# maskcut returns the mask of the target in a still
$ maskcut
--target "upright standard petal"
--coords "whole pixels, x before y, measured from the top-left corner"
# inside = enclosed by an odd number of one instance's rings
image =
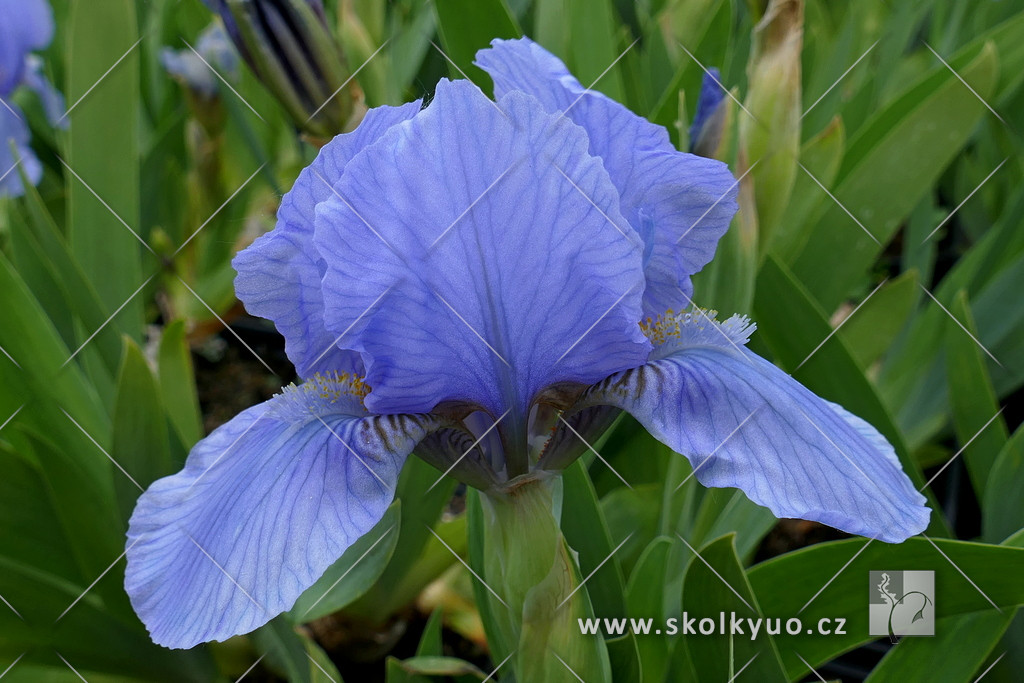
[[[370,110],[355,131],[338,136],[324,147],[313,163],[301,172],[292,189],[285,196],[279,209],[277,226],[235,257],[232,264],[238,273],[235,283],[236,293],[250,314],[271,319],[286,341],[286,351],[301,377],[311,377],[317,372],[340,371],[361,371],[358,355],[337,348],[341,334],[328,332],[323,323],[324,305],[320,283],[326,267],[313,245],[315,206],[334,195],[333,187],[341,178],[349,161],[362,149],[375,141],[388,129],[415,116],[421,106],[418,101],[398,107],[380,107]]]
[[[424,415],[368,416],[359,399],[366,389],[359,379],[334,375],[329,378],[319,376],[235,417],[196,445],[181,472],[156,482],[141,496],[130,521],[125,586],[136,611],[157,643],[178,649],[249,632],[290,607],[355,540],[373,528],[392,500],[400,467],[415,445],[438,425],[436,418]]]
[[[754,326],[738,316],[719,324],[700,312],[666,316],[647,328],[656,346],[650,362],[640,368],[618,373],[592,387],[581,399],[580,406],[603,404],[620,407],[634,415],[652,435],[691,460],[697,479],[707,486],[741,488],[752,501],[770,508],[776,516],[815,520],[843,530],[889,542],[899,542],[926,529],[929,516],[924,499],[903,471],[891,445],[865,421],[820,398],[772,364],[743,347]]]
[[[441,82],[431,105],[408,124],[394,128],[352,160],[337,188],[339,194],[318,205],[315,241],[327,265],[324,283],[328,327],[334,332],[351,329],[356,349],[363,352],[368,381],[374,388],[366,403],[375,412],[422,412],[448,401],[479,406],[496,418],[511,413],[497,428],[504,433],[525,434],[529,404],[542,389],[561,382],[590,384],[609,370],[629,368],[643,362],[650,347],[637,325],[643,283],[640,240],[619,215],[617,194],[599,160],[588,154],[586,133],[566,118],[546,113],[535,99],[515,92],[493,103],[467,81]]]
[[[692,296],[690,276],[702,269],[713,257],[718,241],[727,229],[736,210],[737,183],[722,162],[676,151],[669,141],[667,132],[602,94],[583,87],[557,58],[529,39],[494,40],[491,48],[478,52],[476,63],[493,77],[496,97],[517,90],[537,97],[549,112],[562,113],[587,130],[591,153],[601,158],[622,198],[622,213],[646,241],[644,317],[654,317]]]

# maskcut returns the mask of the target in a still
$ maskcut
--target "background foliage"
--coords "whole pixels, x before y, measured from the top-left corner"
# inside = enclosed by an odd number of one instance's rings
[[[1024,12],[1009,0],[806,1],[802,25],[784,17],[757,31],[765,6],[754,0],[349,0],[327,5],[331,20],[370,106],[428,96],[438,78],[467,76],[490,89],[472,56],[492,38],[528,34],[564,59],[579,79],[665,126],[683,150],[704,67],[717,66],[727,89],[723,135],[712,151],[741,177],[741,213],[694,290],[698,305],[752,314],[759,327],[752,344],[809,387],[873,423],[891,440],[906,468],[937,510],[926,536],[892,547],[805,524],[778,521],[733,490],[705,490],[688,477],[690,465],[625,420],[596,447],[614,471],[592,454],[566,473],[563,532],[576,551],[596,615],[654,617],[735,610],[774,616],[847,617],[847,636],[799,636],[749,643],[708,638],[620,637],[606,641],[616,681],[726,680],[741,670],[747,680],[814,680],[816,674],[849,680],[1012,681],[1024,665],[1024,533],[1024,434],[1019,390],[1024,377],[1024,189],[1020,131],[1024,128]],[[181,652],[152,645],[122,590],[125,523],[141,487],[177,469],[201,434],[292,378],[278,342],[264,324],[246,318],[233,297],[229,258],[270,226],[281,194],[316,153],[247,70],[202,106],[161,68],[160,50],[191,45],[212,16],[198,0],[53,0],[59,34],[43,57],[46,71],[64,90],[70,110],[68,130],[53,130],[30,93],[18,93],[47,173],[39,187],[19,199],[0,198],[0,591],[0,674],[10,681],[234,680],[240,677],[364,681],[482,680],[499,662],[487,654],[480,590],[451,552],[469,558],[482,551],[480,531],[462,510],[479,504],[447,482],[428,490],[439,473],[418,460],[409,461],[388,517],[343,557],[294,609],[251,636]],[[935,569],[938,635],[884,647],[867,636],[867,571],[874,569]]]

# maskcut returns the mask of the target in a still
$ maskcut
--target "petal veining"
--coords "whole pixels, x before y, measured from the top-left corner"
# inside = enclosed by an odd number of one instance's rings
[[[125,586],[135,609],[158,644],[182,648],[251,631],[287,609],[356,540],[378,523],[392,500],[401,465],[417,443],[439,425],[434,417],[422,415],[369,416],[360,402],[366,389],[359,378],[334,375],[316,378],[243,412],[195,445],[182,471],[153,483],[140,498],[130,521]]]
[[[317,207],[315,242],[328,266],[323,280],[329,330],[351,330],[366,363],[368,381],[374,388],[366,403],[375,412],[425,412],[448,400],[480,406],[496,418],[511,410],[498,429],[525,435],[529,403],[544,387],[561,382],[590,384],[611,368],[622,369],[642,363],[651,347],[637,326],[643,285],[641,240],[619,214],[617,193],[600,161],[588,154],[586,133],[566,118],[546,113],[535,99],[516,92],[493,103],[468,82],[440,82],[434,102],[413,120],[392,130],[350,162],[334,196]]]
[[[632,413],[654,436],[691,460],[697,479],[707,486],[741,488],[752,501],[770,508],[776,516],[815,520],[849,532],[897,543],[925,529],[930,515],[924,500],[903,471],[891,445],[870,424],[812,393],[781,370],[742,346],[753,329],[746,319],[735,317],[721,324],[700,313],[667,316],[647,327],[657,345],[650,362],[639,368],[618,373],[590,388],[580,405],[611,404]]]
[[[496,96],[519,90],[538,98],[548,111],[562,113],[587,130],[591,153],[602,158],[611,178],[620,193],[622,214],[644,236],[652,252],[645,264],[647,283],[643,300],[645,316],[654,316],[689,299],[692,293],[690,277],[710,261],[737,208],[737,184],[724,163],[675,150],[664,128],[653,124],[599,92],[584,88],[556,57],[528,39],[494,40],[491,48],[478,52],[476,63],[493,77]],[[652,221],[653,231],[642,230],[643,220]]]
[[[278,226],[237,255],[232,263],[238,274],[235,285],[237,295],[251,314],[272,320],[286,341],[286,350],[300,377],[310,377],[318,372],[341,371],[360,372],[361,367],[358,355],[338,348],[339,333],[328,332],[324,325],[324,303],[321,286],[325,265],[312,244],[315,206],[330,197],[352,157],[392,127],[415,116],[420,106],[418,101],[398,107],[380,107],[370,110],[355,131],[338,136],[324,147],[313,163],[301,172],[292,189],[285,195],[278,213]]]

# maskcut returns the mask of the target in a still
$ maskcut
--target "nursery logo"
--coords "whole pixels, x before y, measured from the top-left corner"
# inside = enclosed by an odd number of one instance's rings
[[[897,638],[905,636],[933,636],[935,615],[934,588],[934,571],[869,571],[869,635]]]

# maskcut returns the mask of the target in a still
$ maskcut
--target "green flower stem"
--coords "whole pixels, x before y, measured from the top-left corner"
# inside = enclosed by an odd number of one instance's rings
[[[504,489],[481,496],[484,536],[483,567],[475,568],[500,599],[490,595],[491,628],[497,633],[489,633],[489,640],[496,645],[493,655],[498,662],[511,653],[515,680],[542,683],[571,679],[567,666],[586,681],[611,681],[608,657],[602,637],[581,635],[577,619],[592,616],[592,609],[572,550],[567,544],[559,528],[557,502],[560,498],[561,479],[553,475],[520,478]]]

